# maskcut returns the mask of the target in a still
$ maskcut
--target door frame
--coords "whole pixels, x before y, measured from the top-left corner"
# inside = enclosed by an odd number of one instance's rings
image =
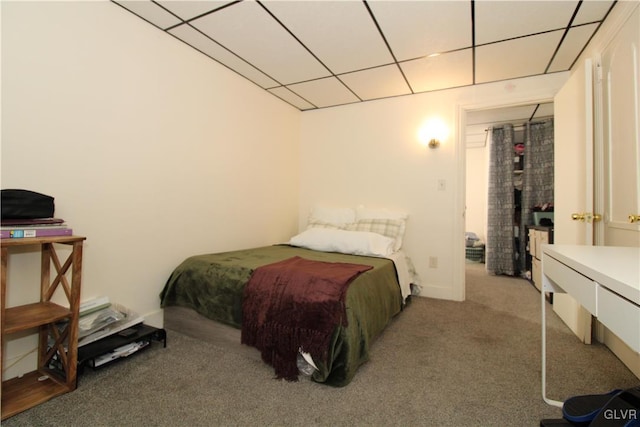
[[[456,143],[457,159],[456,165],[457,169],[456,186],[454,213],[457,223],[454,227],[454,262],[453,281],[454,285],[452,295],[454,300],[464,301],[466,296],[465,263],[465,245],[466,191],[466,132],[467,112],[514,107],[539,103],[553,102],[554,96],[557,91],[552,88],[543,88],[535,93],[529,93],[514,95],[506,99],[478,102],[458,103],[456,107],[456,117],[458,138]],[[568,78],[570,72],[566,72]]]

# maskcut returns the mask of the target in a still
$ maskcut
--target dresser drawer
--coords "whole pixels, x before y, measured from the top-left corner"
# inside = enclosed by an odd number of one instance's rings
[[[541,259],[542,255],[542,245],[544,244],[548,244],[549,242],[549,233],[546,231],[539,231],[539,229],[536,233],[536,244],[535,257],[539,259]]]
[[[586,277],[546,254],[543,254],[543,273],[552,281],[562,288],[565,292],[569,294],[580,304],[592,314],[598,316],[596,300],[597,297],[596,292],[597,284],[592,280]]]
[[[535,286],[540,292],[542,287],[541,266],[541,261],[535,258],[532,258],[532,279]]]
[[[598,286],[597,294],[598,314],[598,320],[628,345],[636,352],[640,352],[640,313],[640,306],[636,305],[601,286]]]
[[[528,233],[529,239],[529,253],[532,257],[536,257],[536,246],[537,242],[536,237],[536,230],[530,228]]]

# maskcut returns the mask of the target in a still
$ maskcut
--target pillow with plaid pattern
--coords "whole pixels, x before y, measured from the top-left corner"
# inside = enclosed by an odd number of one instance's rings
[[[394,251],[398,251],[402,247],[402,243],[405,230],[405,221],[401,219],[392,219],[373,218],[369,219],[361,219],[354,223],[347,226],[346,230],[356,231],[373,232],[394,239]]]

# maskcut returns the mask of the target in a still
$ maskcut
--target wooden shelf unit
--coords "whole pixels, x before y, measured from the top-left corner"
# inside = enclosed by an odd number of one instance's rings
[[[1,416],[2,420],[76,388],[78,323],[81,285],[82,251],[85,237],[75,236],[60,236],[56,237],[7,239],[1,239],[1,264],[0,322],[1,328],[0,371],[3,363],[5,340],[7,335],[35,328],[39,336],[38,343],[38,360],[37,369],[21,376],[2,381],[1,396]],[[9,248],[28,245],[41,247],[41,269],[40,302],[13,307],[6,307],[7,275]],[[71,252],[65,262],[61,263],[55,248],[56,244],[71,246]],[[50,301],[58,288],[61,288],[70,307],[65,307]],[[60,330],[57,322],[68,319],[67,326]],[[54,358],[61,369],[51,369]],[[70,281],[66,275],[70,272]],[[56,276],[51,280],[52,272]]]

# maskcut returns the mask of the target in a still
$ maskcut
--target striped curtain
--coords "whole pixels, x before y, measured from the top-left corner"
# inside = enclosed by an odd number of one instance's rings
[[[489,160],[488,201],[487,212],[488,216],[486,254],[486,271],[491,274],[498,274],[515,275],[516,270],[515,259],[514,224],[514,182],[513,178],[514,172],[514,132],[513,125],[508,124],[501,127],[493,128],[491,134]]]
[[[554,202],[554,123],[553,118],[540,122],[526,124],[525,133],[524,170],[522,194],[522,207],[520,229],[520,242],[518,266],[521,272],[526,271],[526,257],[525,226],[533,224],[532,208],[537,205]]]

